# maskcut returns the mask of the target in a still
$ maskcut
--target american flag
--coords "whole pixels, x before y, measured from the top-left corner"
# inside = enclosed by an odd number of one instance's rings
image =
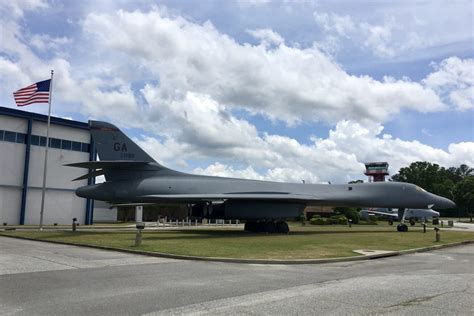
[[[18,106],[23,106],[35,103],[48,103],[50,95],[50,87],[51,79],[38,82],[31,85],[23,88],[13,93],[15,101]]]

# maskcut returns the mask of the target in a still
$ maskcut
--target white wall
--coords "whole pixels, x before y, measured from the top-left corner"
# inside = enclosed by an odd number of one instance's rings
[[[21,197],[22,189],[18,188],[0,187],[0,226],[5,222],[9,224],[18,224],[20,219],[20,215]]]
[[[23,186],[23,176],[25,153],[26,145],[22,144],[0,141],[0,185],[6,185]]]
[[[16,132],[26,133],[27,132],[28,120],[22,118],[18,118],[4,115],[0,115],[0,130],[6,130]]]
[[[117,208],[115,208],[115,207],[111,209],[107,208],[103,208],[99,207],[100,208],[94,208],[94,210],[93,219],[94,223],[107,222],[116,222],[117,220]]]
[[[72,218],[76,217],[80,224],[84,224],[85,220],[85,215],[86,199],[81,198],[76,196],[73,191],[46,190],[43,222],[46,226],[55,223],[65,224],[72,223]],[[34,189],[30,188],[27,197],[27,205],[25,215],[25,224],[39,224],[41,204],[41,189]]]
[[[22,192],[23,178],[24,162],[26,145],[22,144],[0,141],[0,226],[5,222],[9,224],[18,224],[20,219],[21,196]],[[0,115],[0,129],[16,132],[26,133],[27,129],[27,120]]]
[[[87,173],[88,169],[68,167],[63,165],[69,163],[89,161],[89,153],[80,152],[53,148],[48,148],[48,161],[46,185],[51,188],[74,189],[80,186],[87,185],[87,180],[73,181],[72,180]],[[42,187],[44,163],[45,147],[35,146],[32,145],[30,149],[30,163],[28,183],[28,187]]]
[[[49,132],[49,137],[65,139],[75,141],[86,143],[90,143],[90,133],[88,130],[84,130],[77,128],[69,127],[58,125],[51,124]],[[47,123],[41,122],[33,121],[32,128],[32,134],[35,135],[46,136],[47,127]]]

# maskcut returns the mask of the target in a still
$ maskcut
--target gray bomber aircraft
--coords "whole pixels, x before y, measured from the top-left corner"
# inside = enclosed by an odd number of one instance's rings
[[[180,203],[191,205],[189,215],[197,217],[246,220],[245,230],[256,232],[260,231],[285,233],[289,231],[286,219],[300,216],[307,205],[374,207],[401,208],[429,208],[434,206],[438,209],[455,207],[451,200],[428,192],[412,183],[382,182],[336,185],[324,184],[283,183],[187,174],[167,168],[159,164],[115,126],[109,123],[97,121],[89,121],[90,128],[100,160],[69,164],[69,166],[89,169],[89,173],[74,180],[91,178],[100,175],[105,175],[106,182],[81,187],[76,190],[76,194],[81,197],[107,201],[115,204]]]

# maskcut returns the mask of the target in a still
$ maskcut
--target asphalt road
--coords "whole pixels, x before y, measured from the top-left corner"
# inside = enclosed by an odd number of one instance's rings
[[[474,244],[423,253],[360,262],[310,265],[266,265],[201,262],[155,258],[79,247],[59,245],[0,237],[0,315],[73,315],[96,314],[104,315],[175,314],[266,314],[270,315],[337,314],[369,314],[474,315]]]

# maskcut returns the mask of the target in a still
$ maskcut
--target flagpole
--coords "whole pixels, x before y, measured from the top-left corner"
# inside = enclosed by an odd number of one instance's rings
[[[44,210],[45,190],[46,186],[47,168],[48,149],[49,147],[49,130],[50,126],[51,110],[52,91],[53,83],[53,78],[54,70],[51,70],[51,78],[49,92],[49,101],[48,118],[47,122],[46,141],[45,151],[44,166],[43,178],[42,189],[41,208],[40,215],[40,224],[39,229],[43,231],[43,220]]]

